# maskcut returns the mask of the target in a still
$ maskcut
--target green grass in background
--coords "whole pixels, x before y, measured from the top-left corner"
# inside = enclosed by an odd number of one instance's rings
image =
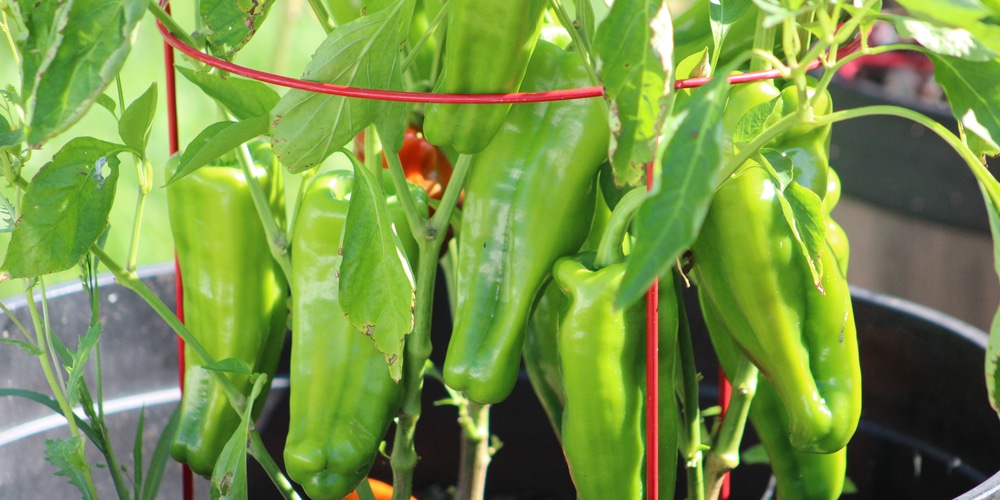
[[[138,255],[139,265],[172,261],[173,245],[166,213],[166,196],[163,188],[164,168],[168,155],[165,71],[163,43],[153,16],[147,13],[140,25],[133,49],[121,73],[122,88],[126,105],[141,94],[155,81],[158,86],[158,106],[147,153],[155,170],[154,187],[146,201]],[[261,30],[236,58],[237,64],[289,76],[298,76],[325,35],[304,0],[286,0],[275,4]],[[135,213],[138,190],[136,167],[128,155],[121,155],[121,170],[106,248],[109,254],[121,263],[125,263]],[[94,106],[80,122],[33,154],[24,174],[29,178],[66,142],[74,137],[87,136],[118,142],[116,119],[102,107]],[[214,103],[178,74],[177,93],[181,150],[204,127],[220,119]],[[0,85],[21,89],[20,76],[8,47],[2,47],[0,59]],[[195,19],[190,2],[174,1],[172,7],[174,18],[186,29],[194,31]],[[25,287],[22,280],[0,283],[0,297],[20,295]],[[47,286],[76,279],[79,273],[75,269],[45,278]],[[285,182],[290,199],[299,185],[298,176],[286,173]],[[201,64],[175,52],[176,64],[197,68]],[[105,92],[117,102],[117,88],[113,82]],[[10,233],[0,234],[0,248],[6,248]],[[5,185],[2,193],[10,198],[14,191]],[[286,89],[275,88],[282,95]]]

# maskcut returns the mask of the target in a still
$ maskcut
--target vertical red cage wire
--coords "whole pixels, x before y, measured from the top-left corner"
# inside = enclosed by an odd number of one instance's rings
[[[470,104],[547,102],[552,101],[603,97],[603,88],[598,86],[537,92],[524,92],[501,94],[439,94],[368,89],[307,81],[260,71],[213,57],[183,43],[167,30],[162,23],[156,22],[164,41],[164,58],[168,116],[169,151],[171,155],[178,152],[179,148],[174,61],[174,49],[210,66],[248,78],[278,86],[347,97],[404,102]],[[658,463],[658,394],[658,283],[654,282],[646,294],[647,313],[646,324],[647,395],[646,399],[647,441],[647,487],[649,500],[658,500]],[[783,77],[777,69],[729,75],[728,79],[731,85],[778,78]],[[729,402],[731,388],[720,368],[719,402],[724,414]],[[712,78],[692,78],[676,81],[674,86],[676,90],[700,87],[708,83]],[[179,267],[175,266],[178,317],[183,322],[183,293],[181,285],[182,278]],[[184,466],[184,500],[193,500],[193,475],[188,467]],[[184,374],[184,343],[178,337],[179,373],[182,391]],[[861,41],[855,40],[840,49],[838,57],[857,51]],[[728,473],[724,480],[721,499],[728,500],[730,487]],[[653,171],[651,163],[647,168],[647,189],[652,189]],[[160,0],[160,6],[170,13],[169,0]],[[811,61],[808,68],[813,69],[821,65],[821,60]]]

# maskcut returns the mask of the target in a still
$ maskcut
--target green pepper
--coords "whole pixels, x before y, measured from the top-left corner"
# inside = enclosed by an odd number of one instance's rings
[[[343,237],[354,173],[347,170],[335,170],[314,176],[301,193],[291,238],[292,279],[292,343],[290,377],[289,430],[283,455],[289,476],[304,487],[307,494],[313,499],[340,499],[355,489],[366,476],[377,455],[379,445],[397,412],[402,397],[402,386],[391,379],[384,357],[373,341],[352,326],[339,306],[338,275],[340,260],[338,249]],[[416,263],[417,246],[388,176],[384,176],[383,185],[397,233],[410,261]],[[413,186],[411,192],[426,217],[427,197],[421,188]]]
[[[596,174],[607,153],[609,129],[599,101],[595,99],[519,104],[512,109],[507,121],[488,148],[474,157],[465,193],[458,249],[457,278],[458,297],[453,332],[442,369],[446,384],[480,403],[497,403],[511,392],[518,374],[526,324],[532,304],[551,273],[552,266],[558,258],[575,253],[587,237],[596,199]],[[574,87],[589,81],[589,75],[578,55],[540,40],[522,86],[528,91]]]
[[[695,261],[693,275],[705,300],[721,312],[724,325],[747,356],[776,388],[788,412],[791,445],[803,451],[832,452],[844,447],[855,431],[860,414],[860,375],[856,339],[847,284],[831,251],[821,252],[824,266],[821,289],[815,286],[805,258],[783,213],[778,199],[779,187],[768,172],[760,166],[751,164],[722,184],[716,194],[692,251]]]
[[[772,384],[762,375],[758,375],[757,387],[749,412],[749,419],[768,456],[775,480],[777,497],[783,500],[832,500],[840,497],[845,482],[847,451],[846,447],[829,454],[810,453],[797,450],[790,444],[788,416],[780,397]],[[717,309],[699,293],[703,316],[716,354],[727,376],[734,377],[739,362],[744,356],[726,328],[721,311]]]
[[[639,499],[643,496],[645,368],[644,356],[645,336],[645,307],[642,303],[618,310],[613,305],[626,267],[622,262],[594,270],[593,252],[559,259],[553,269],[553,277],[567,301],[559,323],[557,345],[566,405],[562,417],[563,449],[579,499]]]
[[[252,370],[273,377],[280,355],[287,324],[287,285],[281,269],[271,256],[267,237],[251,197],[250,190],[242,170],[233,164],[203,167],[167,186],[168,211],[182,282],[185,325],[216,362],[232,357],[246,362]],[[170,447],[173,457],[200,475],[210,476],[225,444],[236,430],[241,420],[222,389],[189,345],[185,350],[186,365],[179,427]],[[279,225],[284,223],[284,195],[277,162],[268,147],[252,147],[257,167],[254,171],[263,187]],[[240,393],[248,396],[252,387],[247,375],[226,373]],[[258,415],[265,398],[261,394],[254,409],[254,415]]]
[[[541,30],[542,16],[547,0],[449,0],[443,70],[434,87],[434,93],[499,94],[518,92]],[[425,107],[424,134],[434,145],[452,148],[459,153],[473,154],[484,150],[503,124],[512,104],[446,104],[430,103]],[[543,90],[552,90],[565,87],[552,87]]]
[[[523,350],[524,367],[530,383],[557,436],[561,436],[561,422],[565,401],[563,395],[562,375],[559,370],[556,337],[563,300],[562,293],[554,282],[550,281],[543,289],[532,311],[527,325]]]

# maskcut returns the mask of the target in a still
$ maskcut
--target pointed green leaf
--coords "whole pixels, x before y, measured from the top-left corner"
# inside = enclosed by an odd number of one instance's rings
[[[0,343],[3,343],[16,346],[31,355],[36,356],[40,356],[44,352],[36,346],[28,342],[15,339],[4,338],[0,338]]]
[[[359,164],[354,163],[355,178],[346,222],[342,253],[343,257],[339,285],[341,306],[353,326],[374,341],[385,357],[392,378],[398,381],[402,373],[402,354],[404,338],[412,330],[415,295],[413,276],[394,231],[386,198],[373,174]]]
[[[38,403],[48,408],[57,414],[61,414],[61,409],[58,403],[55,399],[47,395],[34,391],[12,388],[4,388],[0,387],[0,398],[9,397],[16,397],[21,398]],[[74,419],[78,427],[97,447],[103,451],[100,444],[101,440],[99,436],[89,424],[78,416],[74,414]]]
[[[970,134],[969,146],[978,155],[1000,153],[1000,87],[996,84],[1000,79],[1000,58],[985,62],[974,62],[952,57],[928,53],[935,66],[935,78],[944,91],[955,117]]]
[[[319,164],[332,153],[341,149],[368,125],[378,120],[382,134],[386,134],[384,146],[390,151],[400,149],[403,134],[393,135],[398,126],[388,124],[405,122],[405,106],[401,103],[390,103],[366,99],[348,98],[293,89],[287,92],[274,108],[271,125],[273,149],[282,164],[292,172],[300,172]],[[399,25],[411,17],[414,0],[403,0],[391,6],[361,17],[334,30],[318,48],[302,76],[304,80],[365,88],[402,90]]]
[[[108,226],[108,218],[115,194],[119,170],[118,154],[124,147],[84,136],[70,141],[33,178],[24,197],[21,217],[13,231],[2,268],[11,277],[33,277],[69,269],[77,264]]]
[[[749,465],[754,464],[770,464],[770,459],[765,449],[762,444],[758,443],[745,449],[740,452],[740,463]]]
[[[141,496],[136,495],[137,500],[156,500],[167,463],[170,461],[170,445],[176,432],[180,419],[180,405],[178,404],[172,414],[167,424],[163,429],[160,437],[157,441],[147,472],[143,486]]]
[[[670,73],[672,67],[673,39],[671,19],[665,2],[642,0],[620,0],[615,2],[607,16],[596,31],[593,48],[597,56],[597,68],[609,102],[612,137],[609,148],[609,154],[615,175],[615,182],[620,186],[636,186],[643,178],[646,164],[653,160],[658,131],[666,113],[672,88]]]
[[[686,100],[664,124],[665,135],[658,157],[659,172],[654,180],[653,191],[637,212],[633,223],[637,242],[628,260],[627,268],[616,303],[620,306],[631,304],[640,298],[656,277],[664,273],[695,240],[709,208],[724,164],[721,116],[729,86],[726,78],[715,78],[709,84],[694,91],[691,99]]]
[[[989,403],[1000,419],[1000,308],[998,308],[991,323],[985,359],[985,377]],[[991,231],[994,250],[994,270],[1000,279],[1000,209],[997,205],[997,200],[989,194],[987,187],[980,183],[980,187],[987,210]]]
[[[87,487],[88,483],[86,477],[91,467],[87,462],[83,452],[82,442],[79,437],[64,439],[55,439],[45,440],[45,459],[57,468],[56,476],[64,477],[81,492],[83,500],[97,500],[90,493]]]
[[[213,500],[244,500],[248,499],[247,480],[247,449],[249,426],[253,422],[252,411],[254,404],[267,382],[267,376],[259,375],[255,377],[254,384],[243,415],[240,424],[224,447],[213,470],[211,481],[210,495]]]
[[[118,73],[130,51],[136,28],[146,8],[146,0],[74,0],[65,25],[60,32],[63,38],[50,63],[39,68],[41,72],[31,100],[31,117],[28,135],[28,143],[36,148],[80,119]]]
[[[71,406],[76,406],[80,399],[81,386],[87,367],[90,357],[90,353],[97,345],[103,331],[101,323],[91,325],[85,335],[81,337],[76,351],[72,353],[72,363],[68,368],[68,377],[66,389],[68,399]]]
[[[215,362],[208,365],[204,365],[203,368],[208,370],[245,375],[251,375],[253,372],[252,367],[244,360],[237,358],[227,358]]]
[[[207,95],[221,104],[238,120],[242,120],[259,116],[267,116],[278,102],[280,98],[278,93],[262,82],[229,76],[224,77],[214,73],[198,72],[188,68],[177,67],[178,71],[188,80],[197,86]]]
[[[133,463],[135,464],[133,482],[133,498],[137,499],[141,498],[143,479],[143,455],[142,448],[143,434],[145,427],[145,405],[143,405],[140,410],[139,418],[137,423],[133,446]]]
[[[732,142],[737,146],[741,146],[750,142],[760,134],[764,129],[778,121],[782,118],[781,113],[780,100],[779,96],[765,102],[759,103],[746,112],[739,120],[733,133]]]
[[[157,104],[157,85],[154,81],[147,90],[124,110],[118,124],[118,132],[125,145],[140,153],[144,154]]]
[[[213,54],[225,60],[231,60],[236,53],[255,35],[265,19],[274,1],[266,0],[200,0],[200,12],[203,24],[208,33],[206,40]]]
[[[110,112],[112,116],[116,116],[117,107],[117,103],[111,97],[106,94],[102,93],[96,98],[96,103]]]
[[[925,48],[938,54],[960,58],[971,61],[988,61],[1000,55],[979,41],[968,30],[962,29],[942,27],[926,22],[902,16],[892,16],[891,18],[898,33],[905,38],[913,38]]]
[[[168,185],[195,171],[199,168],[220,158],[242,144],[261,135],[267,131],[268,116],[258,116],[237,122],[226,121],[214,123],[205,129],[195,137],[184,151],[173,175],[166,183]]]
[[[19,0],[18,5],[27,30],[27,36],[21,48],[22,60],[22,98],[26,101],[32,96],[40,74],[51,62],[63,38],[61,30],[66,23],[74,0],[52,0],[43,2],[28,0]]]
[[[778,196],[779,202],[786,220],[794,233],[801,252],[808,264],[812,275],[814,285],[820,287],[823,270],[820,255],[825,248],[825,236],[826,222],[821,200],[815,192],[795,182],[790,182]]]
[[[751,15],[756,16],[756,9],[751,9],[754,3],[750,0],[714,0],[709,2],[710,23],[714,45],[714,49],[712,57],[712,65],[714,66],[718,63],[718,59],[726,37],[734,24],[745,15]]]
[[[902,6],[912,15],[917,18],[934,22],[939,25],[965,28],[993,14],[987,5],[978,0],[898,0],[898,4]]]

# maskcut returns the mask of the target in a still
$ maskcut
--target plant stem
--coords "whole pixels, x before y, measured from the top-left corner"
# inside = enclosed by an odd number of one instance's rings
[[[326,34],[330,33],[335,29],[335,25],[330,15],[321,0],[307,0],[317,20]]]
[[[275,462],[266,448],[257,430],[251,426],[249,434],[250,440],[248,450],[251,455],[259,462],[275,486],[286,500],[297,500],[300,498],[294,487]]]
[[[455,496],[456,500],[482,500],[484,496],[486,478],[488,467],[494,451],[490,445],[489,420],[490,405],[482,405],[470,402],[465,407],[465,414],[459,418],[467,420],[468,425],[463,425],[463,428],[471,427],[474,432],[462,432],[460,454],[460,466]]]
[[[722,179],[728,178],[731,175],[770,141],[782,133],[794,126],[802,123],[802,118],[798,112],[784,116],[772,125],[760,132],[752,141],[742,148],[733,156],[728,159],[722,171]]]
[[[680,363],[677,364],[678,378],[683,382],[675,386],[681,401],[684,424],[680,431],[680,451],[685,462],[687,481],[688,500],[704,500],[704,473],[702,465],[703,460],[702,453],[701,420],[698,385],[699,377],[695,366],[693,346],[689,324],[684,309],[680,307],[679,312],[678,345]]]
[[[434,19],[429,22],[428,29],[412,45],[408,54],[401,64],[401,68],[405,71],[410,67],[416,58],[418,53],[434,33],[436,29],[440,26],[448,10],[449,4],[445,3],[437,14]]]
[[[153,174],[152,167],[148,160],[142,157],[136,156],[137,170],[139,182],[139,190],[137,198],[132,231],[126,265],[126,270],[130,271],[136,269],[138,257],[138,249],[140,237],[140,233],[146,198],[152,188],[152,180]]]
[[[612,213],[606,225],[597,249],[594,265],[600,269],[625,260],[622,244],[628,228],[635,213],[647,196],[647,191],[645,187],[635,187],[621,198]]]
[[[419,258],[415,280],[416,288],[414,314],[414,328],[407,338],[404,350],[403,397],[397,420],[394,442],[390,461],[393,471],[393,500],[408,500],[412,490],[412,474],[418,459],[414,445],[415,429],[421,413],[421,396],[425,367],[432,350],[430,333],[438,258],[450,219],[469,174],[472,158],[468,155],[461,155],[456,163],[451,180],[434,215],[422,225],[424,232],[417,239],[419,247]]]
[[[291,280],[291,264],[288,249],[289,245],[287,232],[279,225],[276,215],[272,211],[270,202],[258,177],[252,172],[256,165],[245,142],[237,148],[237,158],[248,184],[253,202],[268,239],[270,252],[281,268],[286,280]],[[275,167],[268,173],[273,177],[272,182],[278,182],[281,175],[281,167]]]
[[[706,498],[714,499],[719,497],[725,474],[739,466],[739,448],[744,432],[750,406],[756,390],[758,375],[758,369],[746,357],[742,357],[731,382],[734,389],[730,403],[718,434],[707,457],[706,463],[707,469]]]
[[[753,49],[761,50],[767,53],[773,53],[773,49],[777,31],[776,27],[764,28],[764,22],[766,18],[766,14],[764,10],[759,10],[757,18],[757,25],[753,41]],[[758,57],[753,57],[750,62],[749,70],[752,72],[770,69],[771,65],[771,61],[766,58]],[[713,68],[715,67],[715,63],[713,63]]]

